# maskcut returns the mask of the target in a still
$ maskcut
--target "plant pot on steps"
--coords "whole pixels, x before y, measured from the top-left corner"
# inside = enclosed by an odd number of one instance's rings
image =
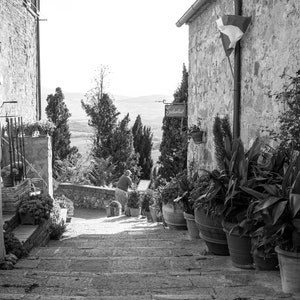
[[[183,214],[183,210],[179,203],[174,203],[172,204],[168,203],[162,205],[162,209],[163,217],[165,221],[169,228],[169,229],[182,230],[187,230],[187,226],[186,221]]]
[[[34,215],[33,215],[30,213],[19,213],[20,223],[22,225],[35,225],[36,223]]]
[[[195,239],[199,239],[200,238],[199,234],[199,230],[195,221],[195,219],[194,215],[190,214],[184,212],[184,217],[186,221],[188,232],[191,240]]]
[[[129,207],[130,211],[130,216],[133,217],[138,217],[140,214],[140,208],[135,208]]]
[[[153,222],[151,213],[149,212],[151,211],[146,211],[145,214],[146,217],[148,222]]]
[[[231,259],[234,266],[238,268],[247,269],[253,269],[253,258],[251,252],[251,240],[250,236],[240,236],[236,229],[232,229],[237,225],[235,224],[223,221],[222,224],[227,237],[228,246]]]
[[[196,208],[195,211],[195,220],[198,227],[200,236],[205,242],[209,251],[210,252],[216,255],[221,255],[225,256],[229,255],[229,251],[228,246],[226,235],[223,229],[222,222],[222,218],[218,216],[212,218],[211,216],[206,214],[202,208]]]
[[[279,262],[279,266],[281,278],[282,288],[283,292],[288,293],[295,293],[300,294],[300,253],[298,252],[291,252],[283,250],[278,246],[274,249],[277,253]]]
[[[256,270],[265,271],[269,271],[278,270],[278,258],[276,253],[271,254],[268,256],[264,256],[254,251],[253,256],[254,266]]]

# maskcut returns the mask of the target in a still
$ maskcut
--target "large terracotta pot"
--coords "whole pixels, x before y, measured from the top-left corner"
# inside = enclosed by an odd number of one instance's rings
[[[229,251],[232,262],[234,266],[239,268],[246,269],[252,269],[253,267],[253,258],[251,252],[251,240],[250,236],[240,236],[237,230],[232,229],[236,224],[231,223],[222,221],[224,222],[222,224],[227,237]]]
[[[195,221],[195,219],[194,215],[190,214],[184,212],[184,217],[186,220],[188,231],[191,240],[200,238],[199,234],[199,230]]]
[[[172,203],[174,204],[167,203],[169,204],[163,204],[162,207],[162,211],[164,219],[166,223],[170,229],[181,230],[186,230],[187,228],[186,220],[185,220],[182,207],[177,203]]]
[[[278,268],[278,259],[276,253],[273,254],[266,257],[263,256],[258,254],[259,253],[253,253],[253,257],[254,265],[255,269],[263,271],[268,271],[277,270]]]
[[[282,288],[283,292],[288,293],[300,293],[300,253],[296,252],[291,252],[283,250],[277,246],[275,250],[277,253],[279,262],[279,266],[281,278]]]
[[[195,220],[199,230],[200,237],[204,240],[210,252],[216,255],[229,255],[229,253],[226,235],[223,229],[222,222],[222,218],[218,216],[211,217],[211,216],[206,214],[203,209],[199,208],[195,208]]]
[[[133,217],[138,217],[140,214],[140,208],[131,208],[130,206],[129,210],[130,208],[130,216]]]

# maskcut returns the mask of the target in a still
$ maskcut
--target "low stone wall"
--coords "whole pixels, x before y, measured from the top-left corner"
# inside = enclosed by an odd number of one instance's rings
[[[45,246],[48,242],[50,238],[49,231],[50,224],[50,220],[46,220],[38,226],[36,230],[33,233],[23,244],[24,248],[28,251],[35,247]]]
[[[74,202],[74,207],[83,208],[87,208],[104,209],[109,203],[115,199],[115,189],[113,188],[96,187],[94,186],[65,183],[60,183],[55,193],[63,194]]]

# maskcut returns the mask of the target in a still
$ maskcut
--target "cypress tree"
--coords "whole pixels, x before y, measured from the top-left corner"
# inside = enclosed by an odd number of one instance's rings
[[[138,115],[132,128],[133,138],[133,143],[135,152],[139,155],[139,165],[141,168],[141,178],[144,179],[149,179],[153,163],[151,156],[152,147],[153,143],[152,144],[153,135],[151,131],[151,127],[143,126],[140,115]]]
[[[112,163],[115,165],[114,174],[115,179],[119,178],[123,174],[126,169],[130,169],[135,175],[139,176],[138,161],[134,151],[133,142],[133,136],[131,128],[129,128],[129,124],[130,120],[128,113],[119,123],[116,128],[113,134],[111,146],[111,151]]]
[[[46,113],[49,121],[51,121],[55,124],[56,128],[54,130],[52,137],[52,165],[55,166],[55,160],[63,160],[67,158],[72,154],[78,153],[77,147],[70,147],[71,142],[70,140],[71,134],[69,130],[68,120],[71,115],[64,101],[64,96],[62,91],[60,87],[56,87],[55,94],[48,95],[47,99]]]
[[[160,146],[160,150],[161,154],[159,158],[159,162],[161,165],[159,173],[163,179],[169,180],[177,174],[187,169],[187,118],[180,119],[176,118],[168,118],[164,117],[163,122],[162,128],[163,132],[162,142]],[[188,97],[188,73],[185,66],[183,64],[182,78],[180,86],[177,89],[174,94],[174,98],[173,103],[187,103]]]

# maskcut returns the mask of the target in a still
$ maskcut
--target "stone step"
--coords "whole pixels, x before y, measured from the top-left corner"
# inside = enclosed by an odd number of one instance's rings
[[[75,247],[70,246],[66,247],[41,247],[33,249],[30,253],[30,257],[57,257],[59,256],[63,258],[66,257],[79,257],[83,256],[88,257],[124,257],[122,256],[131,257],[154,257],[159,256],[168,257],[173,256],[177,257],[188,256],[200,256],[207,255],[206,246],[204,242],[192,246],[188,245],[169,245],[165,247],[161,247],[153,244],[148,246],[144,246],[134,247],[131,243],[125,247],[116,247],[101,245],[96,246],[98,247],[93,247],[90,245],[86,245]]]
[[[231,262],[229,257],[216,259],[216,260],[206,256],[180,256],[176,257],[172,256],[168,257],[93,257],[75,257],[71,258],[58,258],[54,257],[19,260],[15,266],[15,268],[26,269],[30,269],[35,268],[39,270],[43,270],[63,272],[67,269],[71,271],[94,272],[98,272],[100,271],[104,273],[110,272],[114,273],[119,272],[130,272],[138,270],[141,272],[145,272],[155,270],[163,271],[168,270],[172,271],[175,270],[204,270],[209,267],[212,270],[220,270],[220,262],[230,268]]]
[[[207,296],[212,295],[215,297],[210,299],[244,299],[266,299],[265,294],[272,299],[287,298],[287,295],[281,292],[280,283],[280,275],[276,272],[265,273],[259,272],[253,274],[253,271],[246,272],[245,270],[220,270],[215,272],[202,270],[178,271],[173,271],[166,270],[162,273],[154,272],[143,273],[139,271],[130,273],[128,272],[105,273],[101,270],[98,272],[91,272],[75,271],[71,272],[43,271],[36,269],[30,271],[14,270],[6,274],[5,278],[0,278],[0,300],[1,298],[1,293],[6,294],[10,293],[19,294],[33,287],[30,291],[32,295],[37,294],[70,296],[68,295],[81,296],[85,295],[89,299],[93,296],[123,296],[125,292],[128,295],[182,295],[203,295]],[[271,284],[276,282],[277,289]],[[224,298],[217,298],[220,296],[224,296]]]

